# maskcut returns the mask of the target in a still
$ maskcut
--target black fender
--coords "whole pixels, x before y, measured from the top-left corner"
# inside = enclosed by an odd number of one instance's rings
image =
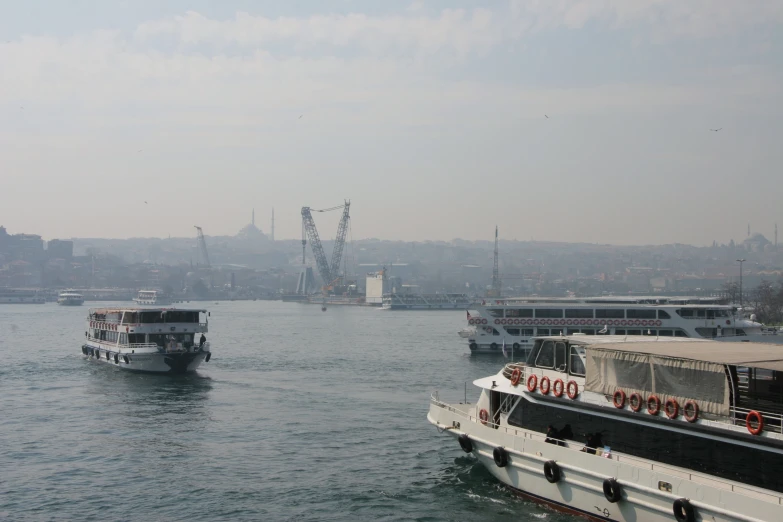
[[[616,479],[612,478],[608,478],[603,481],[603,489],[604,495],[607,501],[611,503],[615,503],[622,499],[622,489]]]
[[[463,433],[458,438],[459,443],[462,450],[466,453],[470,453],[473,451],[473,447],[472,442],[467,434]]]
[[[492,350],[496,350],[498,347],[497,343],[491,343],[490,347]]]
[[[550,483],[558,483],[561,477],[561,472],[558,464],[554,460],[550,460],[544,463],[544,473],[546,480]]]
[[[514,350],[518,350],[520,348],[520,344],[518,343],[513,343],[512,347],[513,347]]]
[[[209,362],[211,358],[211,352],[208,352],[205,359],[205,362]]]
[[[696,518],[695,514],[695,510],[687,498],[681,498],[674,501],[673,506],[673,512],[675,519],[679,522],[695,522]]]
[[[505,467],[508,463],[508,452],[503,447],[499,446],[494,448],[493,453],[493,457],[495,464],[499,467]]]

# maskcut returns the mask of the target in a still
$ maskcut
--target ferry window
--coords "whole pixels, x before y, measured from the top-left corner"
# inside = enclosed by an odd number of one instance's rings
[[[669,319],[671,318],[669,313],[663,310],[658,310],[658,319]]]
[[[487,311],[491,317],[503,317],[503,309],[488,309]]]
[[[629,335],[641,335],[643,331],[639,330],[628,330],[627,333]]]
[[[136,324],[139,322],[138,319],[139,314],[136,312],[129,312],[124,314],[124,324]]]
[[[674,331],[674,336],[677,337],[689,337],[686,332],[680,329],[678,329]]]
[[[511,335],[518,336],[520,331],[518,328],[505,328],[506,332]]]
[[[658,333],[659,336],[672,336],[674,335],[672,330],[659,330]]]
[[[577,308],[579,309],[565,309],[565,318],[593,318],[593,309]]]
[[[520,335],[522,336],[529,337],[534,335],[534,330],[532,329],[521,329],[520,331]]]
[[[545,341],[542,345],[541,349],[536,360],[536,366],[543,368],[554,368],[554,350],[555,346],[553,341]]]
[[[702,309],[698,309],[697,312],[697,317],[705,317],[706,315],[706,311]]]
[[[710,319],[714,319],[716,314],[715,315],[715,310],[707,310],[706,313],[707,318]]]
[[[594,329],[581,329],[581,333],[582,333],[586,335],[596,335],[596,330]]]
[[[566,371],[566,344],[562,342],[555,343],[555,363],[554,367],[559,371]]]
[[[615,335],[624,335],[626,334],[626,330],[622,329],[615,329]]]
[[[563,309],[536,309],[535,314],[537,318],[563,318]]]
[[[585,376],[585,367],[583,362],[580,356],[580,350],[575,346],[570,346],[571,351],[570,356],[569,373],[573,375],[581,376]]]
[[[681,317],[686,318],[690,318],[695,316],[694,311],[693,309],[680,309],[676,311]]]
[[[130,344],[141,344],[145,342],[145,334],[138,334],[133,333],[129,334],[129,340]]]
[[[595,309],[595,318],[624,318],[624,309]]]
[[[736,329],[736,335],[746,335],[743,329]]]
[[[541,336],[546,336],[550,335],[550,331],[551,330],[547,329],[538,328],[537,331],[536,335]]]
[[[627,312],[627,317],[635,319],[656,319],[656,311],[648,309],[628,309]]]
[[[533,313],[532,309],[506,309],[506,317],[533,317]]]

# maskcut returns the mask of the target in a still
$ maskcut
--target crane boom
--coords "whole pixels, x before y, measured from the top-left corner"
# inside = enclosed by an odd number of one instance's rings
[[[329,284],[333,279],[331,276],[331,271],[313,219],[310,207],[302,207],[301,212],[303,224],[303,233],[309,238],[318,269],[324,284]],[[303,248],[305,239],[303,236]]]
[[[202,256],[204,261],[207,268],[211,268],[210,262],[209,260],[207,248],[202,228],[198,226],[194,226],[197,230],[197,235],[199,247]]]
[[[346,199],[344,206],[343,213],[339,224],[332,255],[331,264],[331,280],[339,279],[340,267],[349,220],[350,218],[349,212],[350,206],[350,201]]]

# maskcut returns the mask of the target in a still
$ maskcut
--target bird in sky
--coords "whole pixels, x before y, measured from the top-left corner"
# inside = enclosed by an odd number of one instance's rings
[[[723,129],[721,128],[717,128],[719,129],[710,129],[710,131],[717,132]]]
[[[147,201],[144,201],[145,204],[148,204]]]
[[[544,115],[546,119],[549,119],[548,115],[544,114],[546,115]]]
[[[24,109],[24,107],[22,106],[20,106],[20,109]]]
[[[301,119],[303,115],[300,115],[298,119]]]

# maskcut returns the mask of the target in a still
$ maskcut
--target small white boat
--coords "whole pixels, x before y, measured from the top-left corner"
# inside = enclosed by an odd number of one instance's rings
[[[211,357],[210,343],[206,342],[204,335],[208,330],[208,314],[207,310],[146,308],[108,309],[90,309],[82,352],[87,359],[116,367],[123,370],[163,373],[188,373],[196,370],[202,362],[208,362]]]
[[[83,295],[76,292],[72,290],[67,290],[60,293],[56,302],[60,305],[67,306],[81,306],[84,302]]]

